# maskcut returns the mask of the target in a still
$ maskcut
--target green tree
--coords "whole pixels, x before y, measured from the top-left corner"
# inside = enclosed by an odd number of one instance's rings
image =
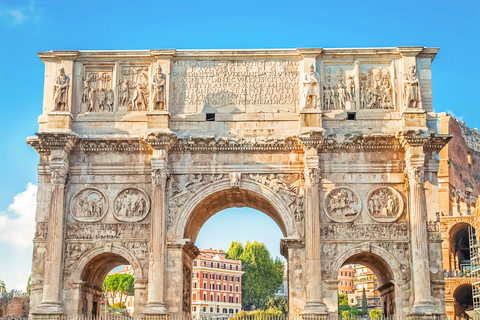
[[[353,317],[362,315],[362,312],[355,307],[351,307],[350,312]]]
[[[363,288],[362,299],[362,311],[363,315],[367,315],[368,313],[368,303],[365,287]]]
[[[382,314],[382,312],[381,311],[377,309],[372,309],[374,310],[371,310],[369,314],[371,319],[373,320],[377,320],[381,318]]]
[[[31,283],[30,285],[31,279],[31,274],[28,279],[26,290],[27,295],[30,296],[31,288]]]
[[[351,315],[350,311],[343,311],[341,314],[342,319],[345,320],[351,319]]]
[[[348,301],[348,296],[344,294],[339,292],[338,295],[338,313],[341,317],[344,311],[350,311],[350,307]]]
[[[286,298],[280,297],[273,297],[275,298],[270,297],[265,304],[266,311],[270,313],[274,313],[279,312],[284,315],[288,315],[288,302]]]
[[[274,293],[278,291],[283,281],[283,264],[278,258],[274,259],[271,258],[268,250],[263,243],[255,241],[251,242],[247,241],[244,247],[239,241],[233,241],[227,253],[227,258],[241,260],[245,272],[242,278],[242,307],[248,311],[254,305],[260,309],[264,309],[269,297],[273,297]]]
[[[4,281],[0,279],[0,292],[6,292],[6,286]]]
[[[240,257],[243,252],[243,247],[240,241],[232,241],[231,245],[226,254],[226,258],[236,260],[240,260]]]
[[[105,278],[102,288],[103,292],[107,291],[107,297],[106,302],[109,306],[109,296],[113,299],[115,294],[120,294],[120,300],[126,302],[127,296],[134,296],[134,276],[127,274],[115,274],[108,276],[108,285],[106,289],[107,282],[107,278]]]

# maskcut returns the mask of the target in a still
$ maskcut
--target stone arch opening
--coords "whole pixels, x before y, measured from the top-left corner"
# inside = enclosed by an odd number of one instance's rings
[[[135,279],[135,283],[143,280],[143,273],[139,262],[135,256],[125,248],[113,243],[113,245],[105,247],[99,245],[88,251],[77,261],[75,270],[78,270],[71,275],[72,282],[67,295],[72,301],[72,310],[67,310],[69,313],[90,316],[98,316],[104,310],[101,308],[104,297],[102,288],[104,280],[108,274],[114,269],[122,265],[130,265]],[[138,310],[136,306],[138,302],[135,296],[134,303],[134,309],[137,314]],[[138,292],[135,292],[136,297]]]
[[[450,256],[450,267],[454,274],[458,277],[462,277],[465,273],[469,272],[471,264],[470,255],[469,236],[469,232],[475,233],[475,229],[468,223],[464,222],[461,222],[454,225],[450,230],[449,238]]]
[[[338,267],[334,269],[340,272],[341,267],[349,265],[361,265],[367,268],[373,272],[373,275],[366,273],[367,280],[371,280],[373,286],[369,287],[366,283],[366,290],[371,290],[369,305],[374,308],[373,304],[377,302],[383,316],[390,316],[396,314],[400,308],[396,302],[396,291],[398,291],[395,285],[395,278],[400,278],[398,273],[402,271],[398,270],[395,273],[393,268],[397,269],[401,269],[400,265],[391,254],[381,249],[377,248],[373,250],[361,252],[362,248],[357,248],[358,250],[353,249],[339,257]],[[374,292],[376,289],[380,294],[379,301],[377,301]],[[386,260],[391,261],[390,265]],[[368,279],[369,275],[373,278]],[[374,284],[378,281],[378,285]]]
[[[454,308],[455,316],[467,319],[468,317],[465,311],[469,309],[473,308],[473,304],[472,285],[468,283],[460,285],[456,288],[453,294],[454,300]]]
[[[283,237],[298,238],[295,222],[290,214],[290,209],[285,201],[274,192],[250,182],[242,181],[241,187],[231,187],[229,182],[223,185],[219,183],[214,186],[214,190],[208,189],[209,193],[201,199],[192,199],[193,203],[184,218],[183,238],[189,239],[195,243],[200,231],[207,221],[215,215],[226,209],[248,207],[259,211],[271,218],[279,228]],[[201,306],[195,302],[186,307],[190,312],[199,316],[205,316],[211,313],[230,316],[234,313],[241,310],[241,298],[242,294],[241,283],[241,276],[234,273],[242,270],[241,265],[237,266],[230,263],[223,263],[221,258],[217,260],[207,261],[202,262],[196,261],[196,263],[205,263],[202,267],[202,274],[195,272],[195,265],[184,261],[192,270],[192,292],[188,298],[195,298],[203,301]],[[238,307],[230,307],[221,304],[228,303],[238,303]],[[284,282],[289,280],[286,273]],[[225,283],[225,275],[229,281]]]

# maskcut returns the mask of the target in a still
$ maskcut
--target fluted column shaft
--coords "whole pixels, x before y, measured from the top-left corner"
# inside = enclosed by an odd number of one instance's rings
[[[165,274],[165,253],[166,239],[166,205],[165,198],[167,174],[167,163],[164,157],[159,159],[152,159],[152,182],[153,188],[151,220],[151,231],[150,240],[149,261],[148,284],[148,301],[143,313],[150,314],[162,314],[166,313],[164,298]]]
[[[412,261],[412,282],[414,285],[414,293],[415,297],[414,304],[414,313],[429,313],[434,312],[434,306],[432,302],[431,291],[428,249],[427,228],[426,224],[427,218],[425,190],[424,187],[424,166],[409,166],[408,171],[410,190],[410,213],[411,235]]]
[[[306,266],[306,297],[305,314],[321,314],[326,312],[326,308],[322,300],[321,257],[320,234],[319,189],[319,185],[320,171],[318,165],[319,160],[316,148],[310,148],[307,152],[305,158],[305,169],[304,173],[305,181],[305,244]]]

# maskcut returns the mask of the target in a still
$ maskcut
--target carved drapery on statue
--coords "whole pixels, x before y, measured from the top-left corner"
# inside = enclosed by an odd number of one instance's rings
[[[65,75],[65,71],[64,68],[60,68],[58,72],[58,76],[54,80],[53,86],[53,90],[54,111],[68,111],[67,104],[68,97],[69,81],[70,81],[69,77]]]

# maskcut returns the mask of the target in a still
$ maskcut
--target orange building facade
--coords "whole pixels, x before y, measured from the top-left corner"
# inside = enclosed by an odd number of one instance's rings
[[[241,311],[242,287],[242,275],[244,272],[242,269],[241,261],[228,259],[225,257],[225,253],[221,251],[209,249],[210,250],[200,250],[200,254],[193,262],[192,285],[192,314],[195,318],[218,316],[230,316]]]

